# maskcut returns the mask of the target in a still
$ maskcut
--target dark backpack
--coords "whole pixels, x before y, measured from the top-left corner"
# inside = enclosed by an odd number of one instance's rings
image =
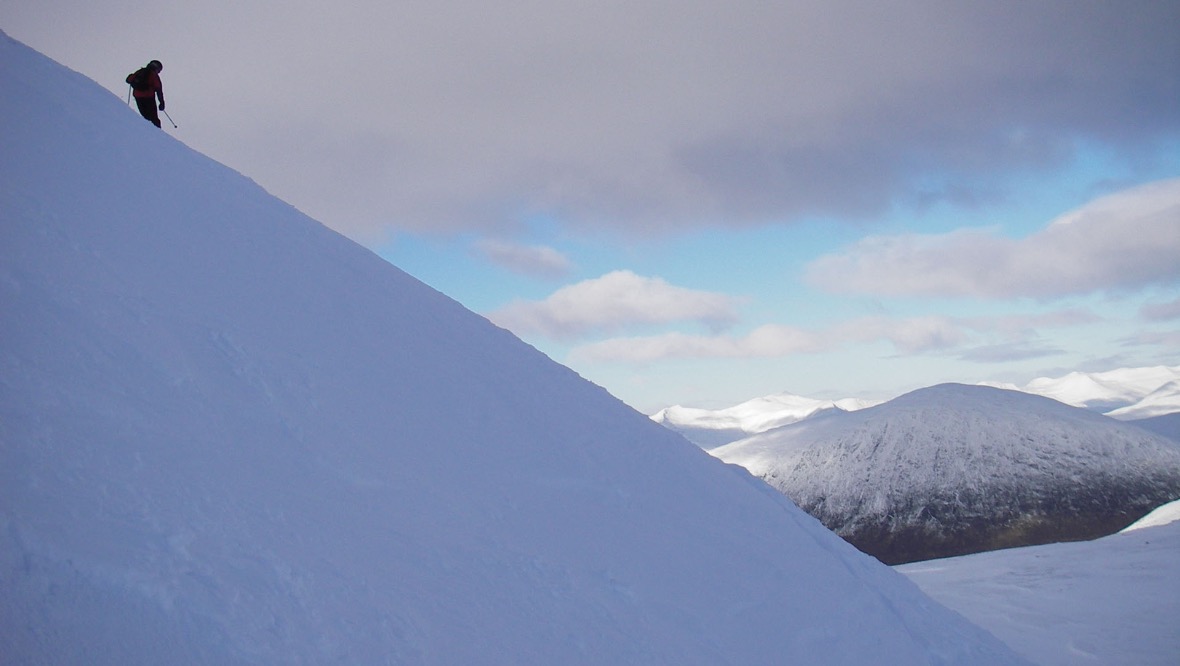
[[[136,91],[148,91],[153,89],[150,83],[150,72],[146,67],[140,69],[133,73],[128,75],[126,82]]]

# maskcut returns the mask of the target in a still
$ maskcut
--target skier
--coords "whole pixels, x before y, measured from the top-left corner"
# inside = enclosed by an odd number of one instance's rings
[[[127,76],[126,82],[131,86],[137,106],[142,116],[158,127],[162,127],[155,102],[155,97],[159,98],[158,110],[165,110],[165,103],[162,90],[162,83],[158,73],[162,71],[162,64],[157,60],[152,60],[144,67]]]

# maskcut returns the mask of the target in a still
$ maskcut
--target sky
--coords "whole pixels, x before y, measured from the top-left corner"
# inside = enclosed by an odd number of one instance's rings
[[[716,409],[784,390],[815,398],[884,398],[940,382],[1014,381],[1081,371],[1180,363],[1180,33],[1180,2],[629,2],[427,1],[183,0],[167,3],[0,0],[0,29],[125,97],[124,76],[150,59],[162,60],[170,135],[249,176],[271,192],[489,319],[648,414],[672,404]]]

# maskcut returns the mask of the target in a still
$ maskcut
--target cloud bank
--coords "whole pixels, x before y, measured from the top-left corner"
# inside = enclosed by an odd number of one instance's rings
[[[738,299],[722,294],[676,287],[659,278],[644,277],[625,270],[611,272],[601,277],[561,288],[542,301],[517,301],[488,315],[492,321],[522,336],[537,334],[556,340],[569,340],[596,333],[611,333],[642,325],[694,322],[716,329],[736,322]]]
[[[898,356],[934,353],[956,354],[960,359],[981,362],[997,362],[1051,355],[1060,351],[1044,345],[1039,338],[1039,329],[1081,326],[1099,321],[1097,316],[1085,310],[1071,309],[1032,315],[997,317],[950,317],[937,315],[901,318],[879,316],[858,318],[818,330],[778,324],[761,325],[745,335],[718,334],[696,335],[674,332],[651,336],[614,338],[577,347],[570,355],[580,361],[642,364],[671,359],[739,358],[770,358],[835,351],[853,345],[887,343]]]
[[[494,264],[520,274],[550,279],[557,279],[567,276],[574,266],[568,257],[553,248],[542,246],[528,246],[500,240],[484,239],[476,244],[477,251]]]
[[[809,265],[807,278],[810,284],[832,292],[892,296],[1054,299],[1072,295],[1180,284],[1180,179],[1170,179],[1103,197],[1050,223],[1044,230],[1023,239],[1008,239],[991,230],[963,230],[941,235],[912,235],[866,238],[845,252],[822,257]]]
[[[685,0],[672,5],[604,0],[592,3],[498,2],[494,8],[474,0],[366,0],[262,2],[79,3],[74,0],[0,1],[11,33],[122,92],[125,71],[152,56],[165,60],[169,101],[193,146],[253,176],[270,190],[333,227],[360,238],[391,229],[436,232],[508,229],[530,215],[542,214],[583,225],[648,234],[701,225],[751,225],[808,215],[871,216],[898,203],[948,201],[968,205],[1003,195],[1005,171],[1050,169],[1070,159],[1079,140],[1128,156],[1143,155],[1180,129],[1175,83],[1180,77],[1180,3],[1149,0],[1081,3],[1075,0],[948,2],[917,0],[884,3],[807,0],[785,3]],[[135,40],[111,39],[131,25],[152,26]]]

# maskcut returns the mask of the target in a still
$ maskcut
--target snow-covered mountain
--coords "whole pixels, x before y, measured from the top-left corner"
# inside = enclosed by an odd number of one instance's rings
[[[682,434],[691,441],[708,450],[759,433],[803,420],[830,410],[855,411],[878,403],[855,399],[845,399],[836,401],[812,399],[785,392],[751,400],[732,407],[719,410],[708,410],[676,406],[664,409],[651,416],[654,421]]]
[[[1180,380],[1175,380],[1162,385],[1133,404],[1106,412],[1108,416],[1122,420],[1139,420],[1158,417],[1173,414],[1180,414]]]
[[[1141,420],[1180,412],[1180,367],[1128,368],[1099,373],[1073,373],[1057,378],[1038,378],[1024,386],[987,382],[982,385],[1046,396],[1071,405],[1103,413],[1120,420]],[[883,402],[856,399],[822,400],[782,393],[751,400],[729,408],[714,410],[675,406],[664,409],[651,416],[653,420],[684,435],[689,440],[708,450],[781,426],[800,421],[831,409],[855,411]]]
[[[717,458],[743,466],[768,482],[853,544],[887,562],[896,563],[1020,545],[1093,538],[1114,532],[1161,504],[1180,497],[1180,447],[1140,428],[1046,398],[988,387],[948,384],[915,391],[881,405],[852,413],[835,412],[763,433],[711,451]]]
[[[1025,657],[1042,666],[1175,666],[1180,655],[1180,558],[1180,521],[1086,542],[1050,544],[910,564],[897,567],[926,592],[998,636]]]
[[[1139,419],[1180,411],[1180,366],[1157,366],[1138,368],[1127,368],[1095,373],[1074,372],[1058,378],[1038,378],[1021,387],[1006,385],[1001,388],[1012,388],[1034,394],[1052,398],[1067,404],[1092,410],[1123,420]]]
[[[996,664],[1021,662],[993,637],[933,602],[902,576],[857,552],[744,470],[723,464],[493,325],[148,124],[112,93],[0,34],[0,502],[0,653],[5,663],[104,664],[462,664],[795,663]]]

